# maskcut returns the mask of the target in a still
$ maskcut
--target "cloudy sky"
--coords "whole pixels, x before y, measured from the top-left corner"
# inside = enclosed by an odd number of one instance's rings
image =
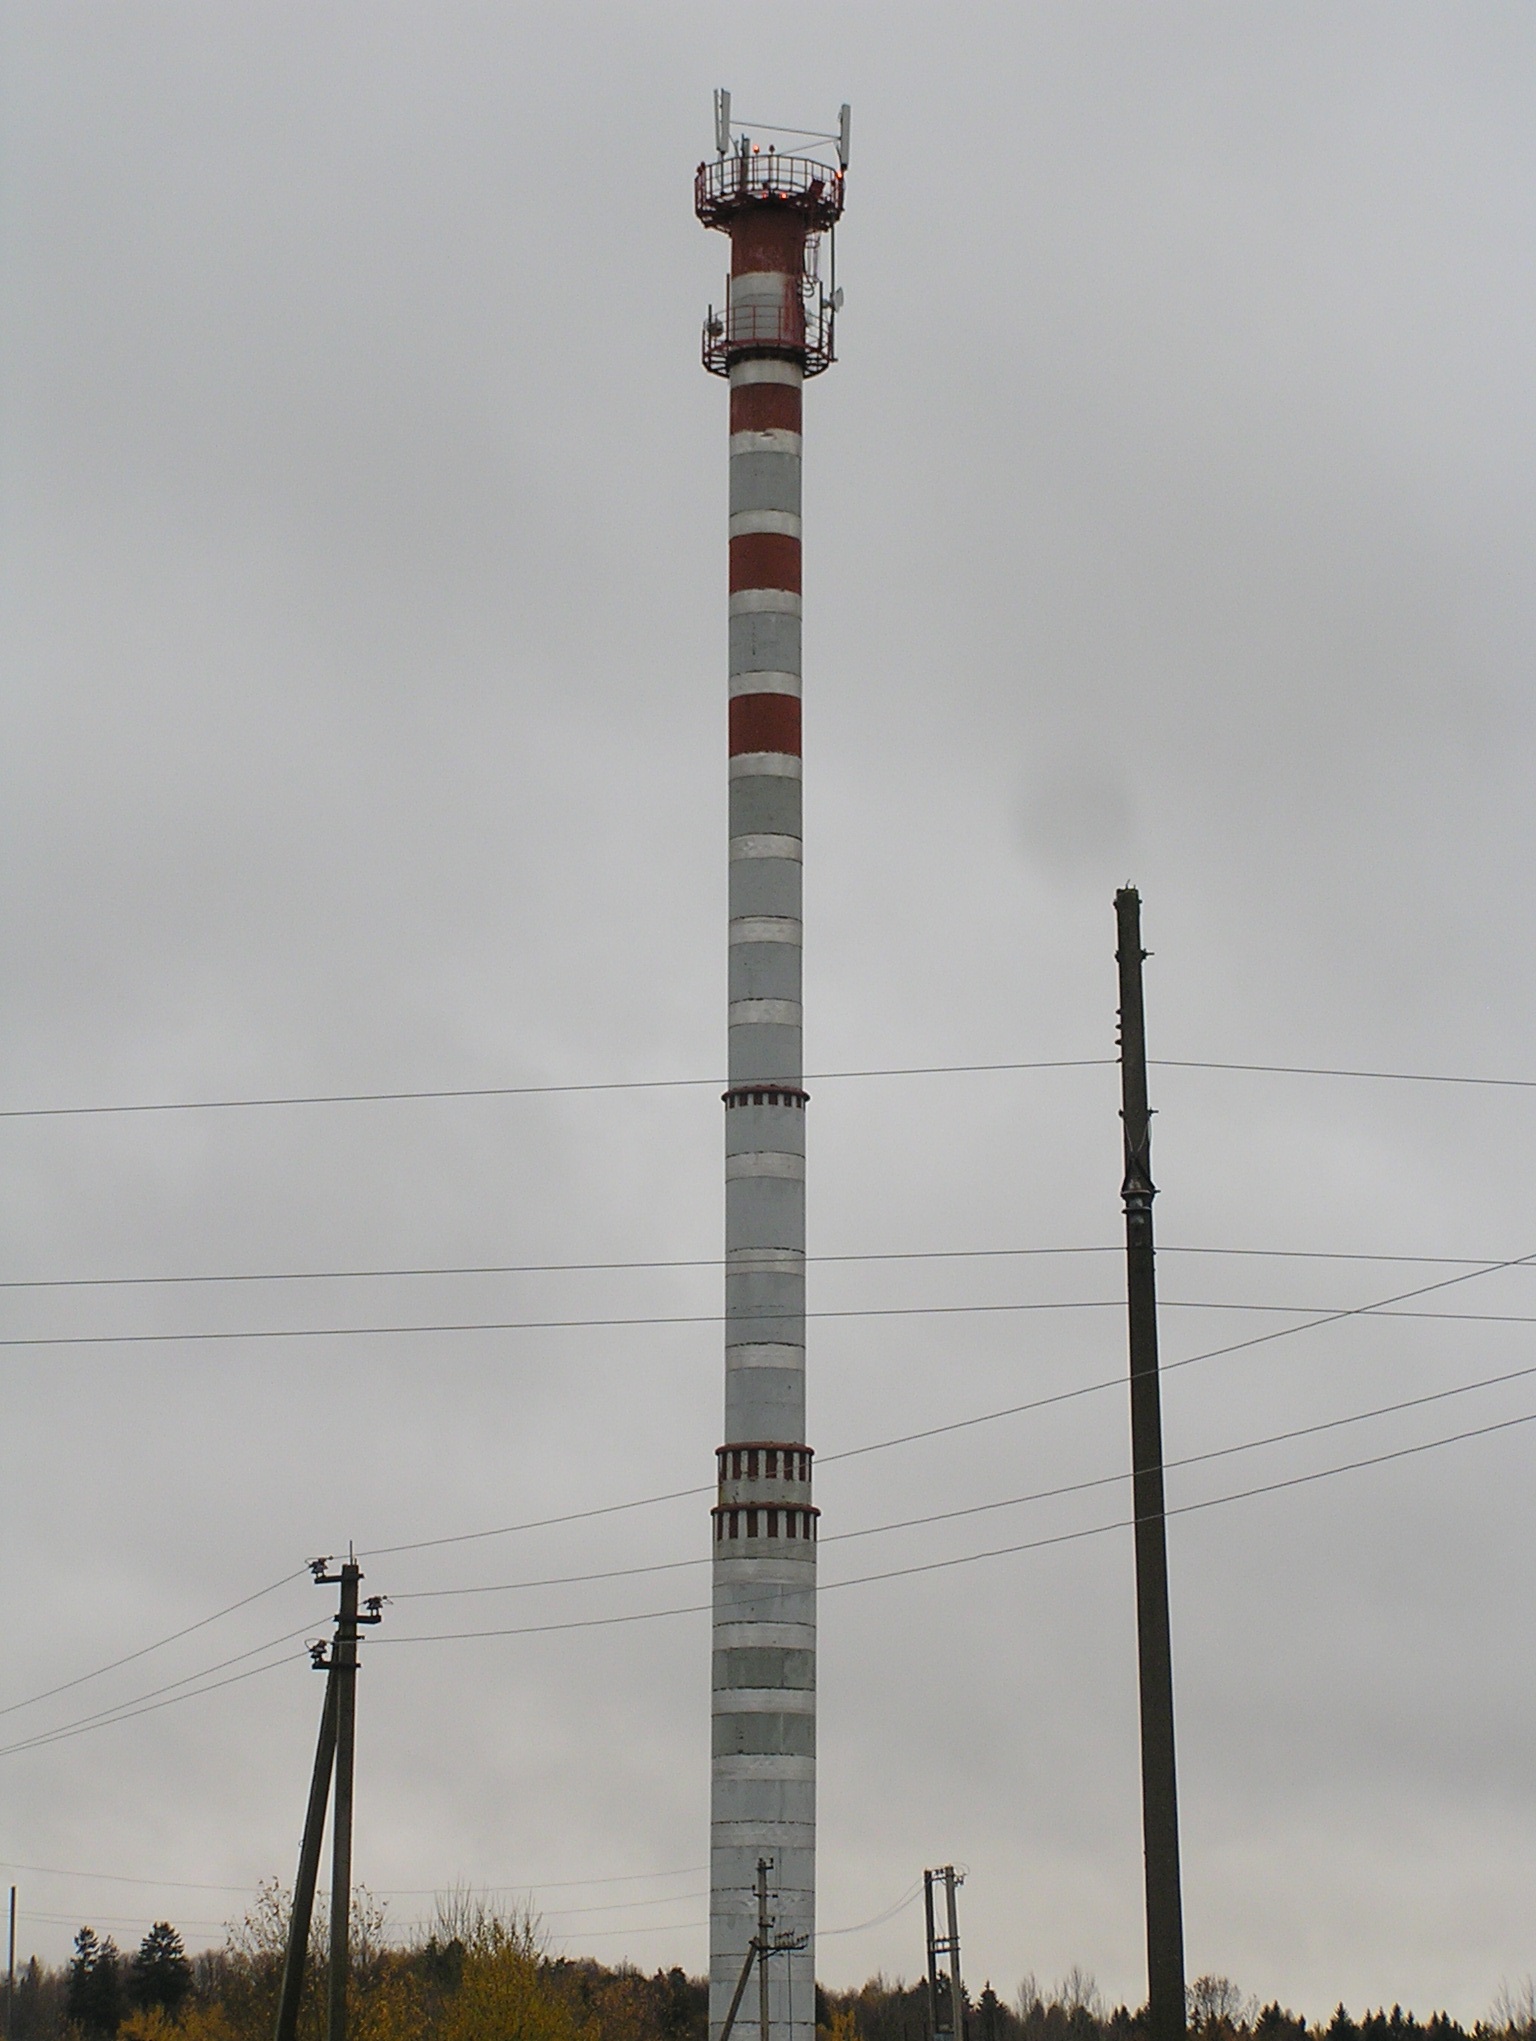
[[[807,398],[807,1062],[818,1073],[1065,1061],[1070,1070],[821,1079],[813,1084],[811,1410],[823,1519],[821,1977],[918,1971],[922,1866],[957,1861],[972,1986],[1088,1968],[1112,1997],[1143,1991],[1124,1353],[1119,1282],[1112,891],[1144,890],[1152,1052],[1166,1060],[1532,1078],[1532,648],[1536,18],[1506,4],[569,5],[12,3],[4,9],[5,1107],[16,1109],[689,1079],[673,1087],[0,1121],[9,1282],[5,1295],[0,1855],[20,1890],[22,1951],[59,1959],[83,1919],[129,1943],[162,1914],[206,1944],[264,1876],[291,1877],[320,1689],[301,1653],[329,1602],[295,1570],[354,1539],[389,1609],[362,1676],[357,1870],[404,1927],[453,1881],[532,1893],[558,1946],[653,1965],[704,1962],[707,1496],[424,1548],[420,1545],[707,1484],[720,1420],[720,1074],[724,1026],[724,392],[698,368],[698,322],[726,258],[689,205],[717,83],[749,121],[854,121],[839,367]],[[1536,1396],[1536,1276],[1480,1267],[1536,1253],[1529,1195],[1536,1091],[1164,1066],[1154,1072],[1164,1351],[1170,1460],[1170,1532],[1189,1965],[1321,2015],[1339,1998],[1479,2013],[1536,1964],[1532,1438]],[[250,1605],[100,1677],[81,1678],[267,1587]],[[965,1418],[988,1422],[840,1462],[832,1456]],[[1304,1326],[1460,1276],[1396,1312]]]

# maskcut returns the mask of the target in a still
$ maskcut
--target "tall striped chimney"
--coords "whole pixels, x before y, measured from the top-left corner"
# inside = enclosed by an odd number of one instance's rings
[[[701,222],[730,235],[731,263],[723,312],[711,311],[704,329],[703,364],[730,382],[729,605],[729,907],[728,1088],[725,1093],[726,1295],[724,1432],[713,1521],[710,2041],[718,2041],[735,1998],[739,2025],[759,2027],[758,2041],[814,2041],[816,1520],[805,1424],[805,1094],[802,1061],[801,451],[803,381],[830,366],[837,292],[828,298],[816,273],[820,238],[842,213],[848,111],[844,108],[836,164],[756,146],[731,130],[728,94],[717,94],[717,158],[697,170],[696,209]],[[767,1906],[759,1914],[759,1863],[766,1864]],[[755,1945],[758,1964],[745,1996],[739,1992]]]

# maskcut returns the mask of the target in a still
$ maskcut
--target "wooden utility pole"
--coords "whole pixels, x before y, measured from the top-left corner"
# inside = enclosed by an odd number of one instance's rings
[[[1159,1380],[1150,1140],[1139,893],[1129,887],[1116,893],[1124,1170],[1122,1189],[1126,1234],[1132,1460],[1147,1943],[1149,2041],[1184,2041],[1186,2017],[1171,1650]]]

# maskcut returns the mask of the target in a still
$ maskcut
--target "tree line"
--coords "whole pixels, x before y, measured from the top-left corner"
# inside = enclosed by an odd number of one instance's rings
[[[1536,2010],[1529,1981],[1520,1990],[1503,1989],[1488,2018],[1468,2029],[1442,2011],[1421,2020],[1398,2006],[1351,2016],[1341,2002],[1328,2020],[1315,2023],[1275,2002],[1260,2005],[1223,1977],[1203,1976],[1189,1986],[1187,2011],[1191,2041],[1536,2041]],[[1042,1989],[1032,1975],[1022,1980],[1011,2002],[1003,2002],[988,1983],[976,1999],[964,1993],[964,2041],[1145,2041],[1144,2010],[1106,2005],[1090,1973],[1075,1968],[1057,1985]],[[876,1976],[856,1991],[829,1994],[818,1988],[818,2041],[928,2041],[927,1989],[923,1980],[910,1985]]]
[[[652,1973],[550,1954],[534,1914],[503,1914],[463,1892],[440,1898],[433,1926],[405,1947],[387,1943],[383,1910],[363,1891],[355,1902],[350,2025],[352,2041],[708,2041],[708,1985],[678,1968]],[[32,1960],[20,1974],[10,2012],[10,2041],[271,2041],[287,1936],[288,1896],[275,1883],[263,1887],[250,1913],[229,1928],[223,1946],[189,1957],[173,1923],[156,1922],[130,1956],[87,1925],[79,1930],[70,1964],[54,1970]],[[1189,1987],[1191,2041],[1536,2041],[1536,2014],[1530,1986],[1503,1992],[1487,2018],[1468,2029],[1441,2011],[1421,2020],[1399,2006],[1351,2015],[1341,2003],[1328,2020],[1314,2023],[1275,2002],[1260,2006],[1223,1977],[1205,1976]],[[965,2041],[1145,2041],[1142,2015],[1124,2005],[1106,2006],[1090,1974],[1077,1970],[1046,1990],[1027,1976],[1007,2003],[987,1984],[977,1999],[965,1998]],[[855,1991],[816,1991],[817,2041],[929,2041],[926,1986],[877,1976]],[[323,1917],[311,1937],[298,2041],[324,2041],[326,1945]],[[747,2018],[740,2041],[756,2041],[755,2022]]]

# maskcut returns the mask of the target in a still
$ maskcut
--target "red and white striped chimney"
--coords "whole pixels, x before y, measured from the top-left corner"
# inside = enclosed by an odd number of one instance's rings
[[[831,365],[836,304],[817,278],[818,245],[842,213],[848,113],[843,109],[836,163],[756,145],[731,131],[728,94],[717,96],[717,158],[697,170],[695,206],[702,223],[730,234],[731,264],[724,309],[704,325],[704,366],[730,380],[728,1089],[725,1094],[726,1260],[725,1407],[714,1524],[710,2032],[719,2041],[734,1999],[765,2041],[814,2041],[816,1523],[805,1422],[805,1095],[802,1064],[801,450],[803,381]],[[758,1865],[767,1865],[767,1937],[759,1929]]]

